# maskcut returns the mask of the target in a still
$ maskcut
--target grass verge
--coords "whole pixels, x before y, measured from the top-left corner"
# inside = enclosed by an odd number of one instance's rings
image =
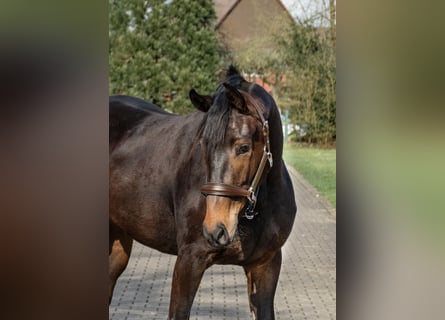
[[[322,149],[315,147],[300,146],[302,145],[287,143],[284,148],[283,158],[287,164],[293,167],[327,199],[335,209],[336,207],[336,149]]]

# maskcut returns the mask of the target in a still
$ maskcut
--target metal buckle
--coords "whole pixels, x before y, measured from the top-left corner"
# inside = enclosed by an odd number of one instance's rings
[[[272,154],[270,151],[269,129],[268,121],[266,120],[263,125],[263,131],[265,138],[264,152],[266,155],[268,159],[271,168],[273,165],[273,159]]]
[[[268,122],[267,120],[263,123],[263,127],[264,135],[268,135],[269,133],[269,129]]]
[[[272,168],[273,164],[273,157],[271,152],[267,150],[266,146],[264,146],[264,152],[266,155],[269,162],[270,168]]]

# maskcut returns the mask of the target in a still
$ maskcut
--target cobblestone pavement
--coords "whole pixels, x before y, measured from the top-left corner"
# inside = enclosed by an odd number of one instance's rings
[[[336,213],[324,199],[318,196],[317,191],[302,178],[293,168],[289,168],[297,200],[298,212],[291,235],[283,248],[283,263],[275,299],[275,307],[276,319],[291,320],[336,319]],[[112,302],[109,308],[110,320],[155,319],[167,320],[172,273],[176,257],[160,253],[135,242],[128,267],[119,279],[116,285]],[[251,319],[249,310],[245,275],[242,268],[237,266],[224,266],[214,265],[206,271],[194,301],[190,319]]]

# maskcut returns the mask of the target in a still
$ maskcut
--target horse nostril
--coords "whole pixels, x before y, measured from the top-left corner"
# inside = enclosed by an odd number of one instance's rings
[[[219,224],[214,234],[214,238],[219,245],[223,246],[228,244],[229,240],[228,233],[226,228],[223,224]]]
[[[203,234],[204,236],[212,246],[217,247],[224,246],[228,244],[229,242],[229,238],[228,233],[226,228],[223,224],[219,224],[215,229],[213,232],[209,232],[205,226],[203,228]]]
[[[216,237],[215,237],[217,241],[221,240],[225,235],[225,227],[223,226],[217,229]]]

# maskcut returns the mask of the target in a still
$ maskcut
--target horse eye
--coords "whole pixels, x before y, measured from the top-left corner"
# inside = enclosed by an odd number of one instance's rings
[[[236,150],[236,155],[239,155],[244,154],[250,151],[250,146],[246,144],[244,145],[239,146]]]

